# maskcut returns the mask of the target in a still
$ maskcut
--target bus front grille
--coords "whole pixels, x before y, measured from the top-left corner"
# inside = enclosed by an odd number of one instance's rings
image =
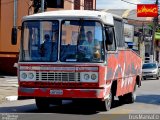
[[[58,82],[62,82],[66,81],[67,83],[67,81],[72,82],[80,81],[80,73],[78,72],[37,72],[36,75],[36,80],[39,81],[51,81],[52,82],[53,81]]]

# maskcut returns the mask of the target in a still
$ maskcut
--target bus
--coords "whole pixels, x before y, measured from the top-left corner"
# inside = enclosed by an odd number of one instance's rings
[[[53,11],[41,13],[23,17],[21,29],[21,37],[19,59],[17,66],[18,72],[18,79],[19,83],[18,92],[18,99],[27,99],[31,98],[35,99],[36,104],[38,108],[44,110],[49,108],[51,104],[62,103],[62,100],[69,99],[74,101],[79,100],[85,101],[89,103],[93,101],[98,102],[103,109],[109,111],[115,103],[114,97],[116,96],[119,98],[119,102],[132,103],[136,100],[136,92],[137,87],[141,86],[142,58],[131,49],[126,49],[125,44],[123,31],[124,27],[123,19],[121,17],[108,13],[100,11],[78,10],[63,10],[61,11]],[[12,43],[16,43],[16,37],[13,37]],[[91,40],[89,40],[88,35],[92,38],[92,42],[93,43],[89,43]],[[13,36],[17,35],[13,32]]]

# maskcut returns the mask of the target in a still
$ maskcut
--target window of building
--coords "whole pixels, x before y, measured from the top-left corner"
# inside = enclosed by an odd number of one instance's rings
[[[64,0],[46,0],[47,4],[47,7],[50,8],[64,8]]]
[[[93,0],[84,0],[84,10],[93,10]]]
[[[80,0],[74,0],[74,9],[76,10],[80,10]]]

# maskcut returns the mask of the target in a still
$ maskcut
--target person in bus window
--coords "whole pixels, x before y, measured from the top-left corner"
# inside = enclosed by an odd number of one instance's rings
[[[88,44],[91,45],[93,45],[94,44],[93,35],[91,31],[88,31],[86,34]]]
[[[94,56],[95,52],[97,54],[99,53],[97,53],[100,48],[100,45],[98,41],[93,38],[93,33],[90,31],[89,30],[86,34],[87,41],[84,42],[84,46],[86,46],[85,50],[86,48],[86,56],[89,58],[95,58],[95,54]]]
[[[47,61],[50,59],[51,52],[51,48],[52,44],[49,34],[45,34],[44,37],[44,42],[41,47],[41,56],[45,58],[43,59]]]

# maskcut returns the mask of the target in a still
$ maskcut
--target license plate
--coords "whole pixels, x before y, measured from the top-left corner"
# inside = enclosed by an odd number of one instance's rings
[[[50,94],[53,95],[63,95],[63,90],[50,90]]]

